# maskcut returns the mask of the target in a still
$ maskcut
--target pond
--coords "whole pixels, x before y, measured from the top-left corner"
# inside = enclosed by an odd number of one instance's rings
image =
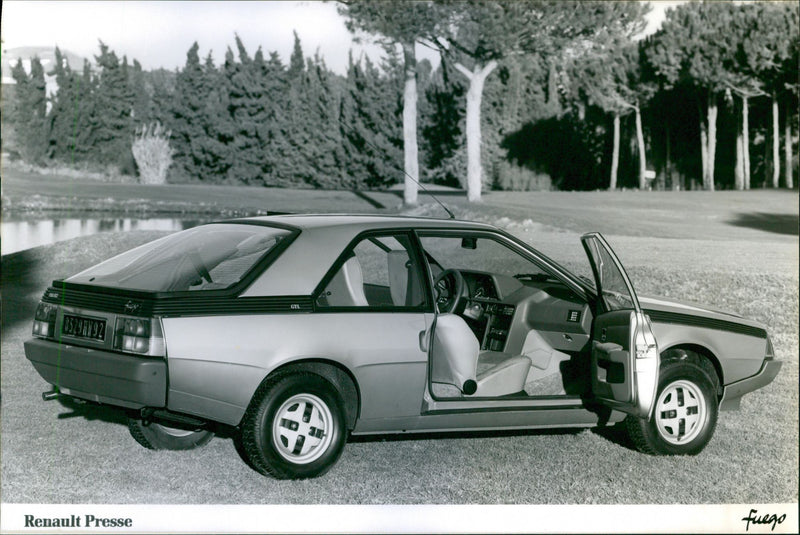
[[[1,237],[0,248],[4,255],[39,246],[83,236],[112,231],[149,230],[178,231],[192,227],[207,221],[203,219],[189,219],[164,217],[143,219],[128,217],[111,217],[97,218],[63,217],[37,219],[27,218],[18,220],[5,216],[0,224],[0,233]]]

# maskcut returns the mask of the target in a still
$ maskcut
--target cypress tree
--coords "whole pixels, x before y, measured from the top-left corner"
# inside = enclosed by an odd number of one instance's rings
[[[307,60],[305,71],[294,78],[290,78],[289,100],[287,104],[288,116],[287,137],[292,149],[294,174],[306,184],[313,187],[332,188],[349,187],[343,176],[341,164],[343,160],[339,123],[338,122],[339,98],[336,93],[331,74],[319,56]]]
[[[26,73],[20,59],[12,70],[12,76],[16,83],[16,95],[14,109],[12,114],[15,127],[19,152],[23,159],[31,163],[41,163],[46,153],[48,142],[48,137],[46,119],[47,106],[44,70],[38,57],[34,57],[31,61],[30,74]]]
[[[100,41],[100,55],[95,57],[99,69],[98,82],[96,87],[95,132],[94,140],[96,144],[99,163],[117,165],[124,169],[132,164],[130,141],[134,131],[133,113],[133,94],[128,87],[127,60],[120,62],[116,54]]]
[[[269,118],[268,116],[263,77],[264,58],[259,49],[256,61],[250,58],[240,38],[236,36],[236,45],[238,50],[239,62],[234,62],[232,52],[226,58],[226,74],[229,90],[229,110],[235,129],[232,145],[236,157],[228,174],[233,179],[247,184],[262,185],[270,171],[267,159],[268,134],[265,129]]]
[[[341,100],[340,126],[345,158],[345,168],[352,187],[378,187],[402,181],[403,149],[401,108],[398,97],[401,91],[402,79],[397,77],[397,62],[391,63],[391,55],[386,65],[388,74],[384,77],[367,56],[357,63],[350,55],[345,90]]]
[[[207,106],[207,100],[210,90],[207,76],[201,67],[198,53],[199,45],[195,41],[187,53],[187,59],[183,69],[176,76],[174,92],[168,122],[168,126],[172,132],[172,141],[175,152],[174,157],[178,170],[188,178],[203,180],[213,179],[208,173],[202,161],[206,158],[198,154],[195,149],[200,141],[205,135],[203,126],[206,121],[204,117]]]

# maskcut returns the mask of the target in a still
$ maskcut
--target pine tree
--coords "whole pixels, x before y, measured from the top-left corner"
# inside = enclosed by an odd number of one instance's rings
[[[31,61],[30,74],[26,73],[20,59],[12,70],[12,76],[16,82],[15,103],[12,116],[16,132],[16,137],[20,154],[24,160],[30,163],[41,163],[45,157],[48,145],[48,136],[46,118],[47,109],[46,90],[43,67],[38,57],[34,57]]]
[[[204,127],[207,121],[206,117],[207,101],[211,90],[210,77],[201,67],[198,52],[199,46],[196,41],[189,49],[184,67],[177,75],[167,125],[172,132],[172,142],[175,152],[174,159],[177,167],[188,179],[197,179],[203,181],[212,180],[216,177],[209,174],[206,162],[207,156],[199,154],[199,146],[203,144],[206,134]]]
[[[94,117],[96,126],[94,135],[99,163],[116,165],[125,170],[133,165],[130,142],[134,133],[133,110],[133,94],[128,85],[127,60],[120,62],[115,53],[100,41],[100,55],[95,57],[99,70],[95,101],[96,105]]]
[[[428,172],[427,179],[433,182],[454,187],[464,187],[463,181],[466,176],[466,156],[462,148],[464,144],[464,134],[463,130],[465,111],[464,103],[465,83],[459,78],[449,76],[447,66],[444,64],[434,72],[424,92],[424,98],[420,100],[421,132],[421,149],[425,155],[423,168]]]
[[[353,187],[379,187],[402,181],[402,132],[400,128],[402,108],[398,98],[402,84],[402,69],[396,57],[390,54],[385,62],[385,76],[366,56],[357,64],[350,54],[346,85],[340,107],[340,124],[347,175]]]

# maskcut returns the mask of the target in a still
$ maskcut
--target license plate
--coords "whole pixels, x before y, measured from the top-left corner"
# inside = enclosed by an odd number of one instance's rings
[[[89,318],[71,315],[64,315],[63,322],[62,331],[64,335],[82,338],[102,341],[105,339],[106,321],[104,320]]]

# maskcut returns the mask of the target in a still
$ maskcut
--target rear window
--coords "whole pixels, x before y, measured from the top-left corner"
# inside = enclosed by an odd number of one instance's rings
[[[157,292],[178,291],[196,291],[225,289],[237,284],[272,248],[292,234],[287,230],[255,225],[233,224],[209,224],[179,232],[134,249],[106,261],[69,278],[68,282]]]

